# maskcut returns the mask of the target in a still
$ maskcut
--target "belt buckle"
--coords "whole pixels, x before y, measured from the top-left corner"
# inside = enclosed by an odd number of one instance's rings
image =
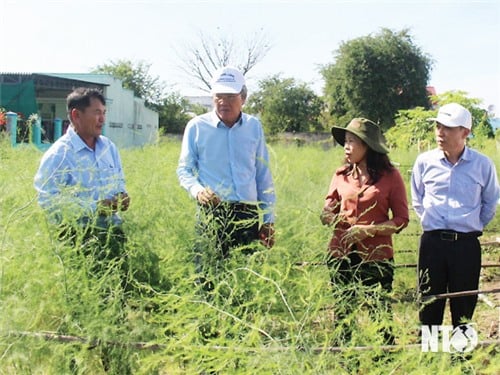
[[[457,241],[458,239],[458,233],[454,232],[440,232],[440,239],[444,241]]]

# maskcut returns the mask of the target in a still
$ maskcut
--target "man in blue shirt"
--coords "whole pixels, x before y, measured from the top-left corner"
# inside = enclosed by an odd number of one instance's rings
[[[197,228],[198,237],[195,260],[198,272],[202,272],[202,264],[214,257],[220,260],[228,257],[230,248],[248,245],[254,240],[259,239],[268,249],[274,245],[274,211],[275,195],[273,182],[269,166],[269,158],[262,125],[258,119],[242,112],[242,108],[248,94],[243,73],[232,67],[224,67],[215,72],[211,85],[214,110],[193,118],[186,126],[183,138],[177,173],[181,185],[197,202],[199,206]],[[261,211],[263,215],[263,223],[259,228],[259,217]]]
[[[71,120],[71,124],[66,133],[53,144],[43,156],[33,184],[38,193],[38,201],[41,207],[46,210],[51,221],[56,224],[75,222],[83,226],[95,219],[99,225],[107,226],[111,224],[120,225],[122,221],[117,212],[128,210],[130,199],[125,189],[124,177],[119,153],[112,141],[101,135],[106,113],[104,96],[97,90],[80,88],[69,95],[67,100],[68,114]]]
[[[130,202],[125,186],[123,171],[118,150],[112,141],[101,135],[106,113],[105,99],[101,92],[94,89],[78,88],[68,95],[67,102],[68,114],[71,124],[66,133],[53,144],[43,156],[34,180],[34,186],[38,193],[38,203],[47,213],[50,222],[60,227],[62,236],[74,237],[80,233],[89,238],[104,232],[103,236],[107,238],[108,228],[112,231],[115,246],[121,246],[125,236],[120,228],[122,220],[117,212],[127,210]],[[120,257],[118,248],[114,248],[114,255]],[[101,257],[102,253],[95,256]]]
[[[106,102],[102,93],[95,89],[77,88],[67,96],[68,117],[71,123],[66,133],[53,144],[43,156],[34,180],[34,186],[38,193],[38,203],[47,213],[50,222],[58,228],[60,239],[76,247],[72,261],[75,268],[85,267],[88,272],[90,280],[94,280],[93,287],[99,290],[105,302],[115,297],[123,302],[123,294],[118,294],[116,279],[112,274],[119,278],[123,293],[129,289],[128,257],[125,251],[125,235],[121,227],[122,220],[117,212],[127,210],[130,202],[125,186],[123,170],[118,150],[112,141],[102,135],[102,130],[106,117]],[[102,356],[103,363],[106,370],[114,369],[117,373],[126,374],[131,373],[127,351],[114,351],[104,345]],[[72,295],[74,310],[72,314],[77,317],[80,302],[78,295]],[[123,324],[123,317],[115,315],[113,323]],[[70,366],[74,370],[75,363],[72,358]]]
[[[478,238],[482,233],[483,229],[494,217],[499,196],[499,186],[494,164],[488,157],[466,146],[466,140],[471,132],[472,120],[470,112],[460,104],[450,103],[441,107],[436,118],[428,119],[436,122],[435,133],[438,148],[424,153],[418,156],[412,170],[411,191],[413,207],[420,219],[423,230],[419,247],[419,287],[423,296],[478,289],[481,261],[481,248]],[[457,326],[472,319],[477,300],[477,295],[449,299],[453,327]],[[422,325],[442,325],[446,299],[439,299],[422,306],[419,314]]]

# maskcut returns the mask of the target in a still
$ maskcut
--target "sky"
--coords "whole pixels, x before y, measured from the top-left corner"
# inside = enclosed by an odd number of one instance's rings
[[[57,73],[85,73],[98,66],[122,59],[150,64],[150,74],[168,84],[169,89],[185,95],[203,95],[192,87],[178,68],[181,62],[179,55],[187,45],[199,42],[199,32],[211,37],[227,33],[236,41],[242,42],[259,31],[270,41],[270,51],[247,75],[248,91],[257,90],[259,81],[275,74],[306,83],[320,95],[323,85],[320,67],[335,62],[335,53],[341,44],[355,38],[378,34],[383,27],[396,31],[408,28],[414,44],[434,61],[429,84],[434,86],[438,94],[452,90],[466,91],[469,97],[481,99],[483,108],[494,105],[497,117],[500,113],[500,2],[496,0],[459,1],[425,0],[415,1],[370,0],[288,1],[269,0],[265,1],[115,0],[0,0],[0,36],[3,46],[0,56],[0,72]]]

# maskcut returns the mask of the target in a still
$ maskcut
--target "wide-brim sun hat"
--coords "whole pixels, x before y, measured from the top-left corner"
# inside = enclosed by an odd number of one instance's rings
[[[336,126],[332,127],[332,134],[334,138],[339,144],[343,146],[345,142],[345,136],[346,132],[350,132],[360,138],[371,149],[376,152],[383,154],[387,154],[389,150],[385,143],[382,133],[378,125],[369,119],[363,118],[355,118],[345,127],[340,127]]]

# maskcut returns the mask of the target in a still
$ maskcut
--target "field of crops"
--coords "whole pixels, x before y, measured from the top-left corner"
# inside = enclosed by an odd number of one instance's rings
[[[180,146],[180,141],[165,138],[158,145],[121,151],[131,202],[130,210],[124,213],[134,290],[124,298],[112,270],[97,282],[88,280],[85,271],[74,264],[74,249],[57,241],[37,204],[32,182],[42,154],[30,146],[11,148],[5,140],[0,140],[0,374],[66,374],[73,365],[80,374],[103,374],[102,353],[113,359],[110,372],[119,374],[126,362],[136,374],[400,374],[500,374],[499,344],[480,345],[465,358],[445,352],[423,353],[418,343],[418,313],[415,260],[420,228],[413,211],[409,227],[394,237],[396,270],[393,295],[393,316],[381,316],[376,319],[366,313],[366,305],[378,304],[375,291],[366,291],[365,297],[355,301],[341,299],[330,289],[328,272],[323,263],[331,229],[320,224],[319,216],[331,176],[342,160],[342,150],[321,145],[270,144],[271,164],[277,191],[276,245],[270,250],[259,247],[251,256],[235,250],[217,280],[216,294],[210,298],[200,294],[194,283],[195,276],[191,250],[194,238],[195,204],[180,187],[175,172]],[[480,341],[499,339],[500,299],[498,294],[487,294],[488,303],[479,302],[475,315]],[[355,328],[351,344],[336,348],[341,333],[335,321],[334,309],[342,304],[355,304],[360,307],[352,317]],[[407,181],[417,151],[394,150],[390,155]],[[481,289],[499,288],[500,267],[483,268]],[[396,336],[397,347],[387,350],[379,332],[382,326],[391,326]],[[481,240],[493,242],[500,238],[500,211]],[[484,246],[483,263],[499,263],[499,247],[494,244]],[[493,142],[481,150],[492,158],[500,172],[500,150]],[[111,291],[103,305],[102,288]]]

